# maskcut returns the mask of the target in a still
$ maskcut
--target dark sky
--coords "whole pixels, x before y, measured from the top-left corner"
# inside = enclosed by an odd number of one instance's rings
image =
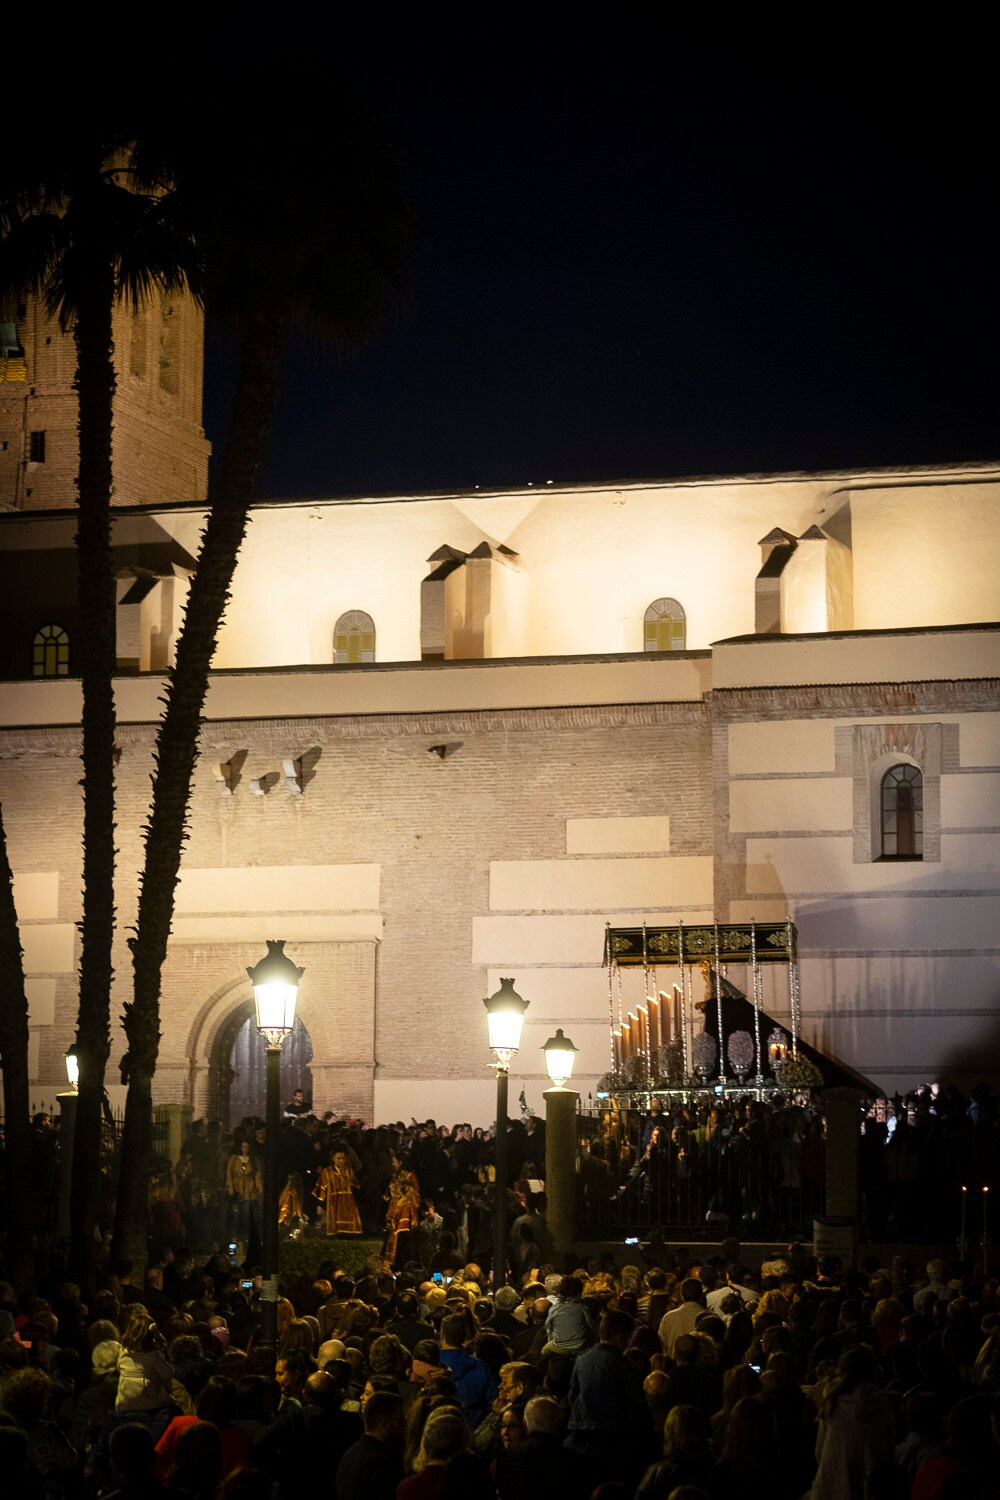
[[[291,347],[261,493],[270,497],[397,492],[695,474],[987,460],[998,456],[997,133],[986,80],[940,56],[869,55],[864,61],[674,51],[638,34],[560,48],[511,42],[465,49],[431,46],[364,51],[358,70],[368,95],[383,105],[407,165],[407,192],[422,226],[406,315],[367,352],[348,361],[301,344]],[[226,352],[210,341],[205,424],[217,442],[225,406]]]

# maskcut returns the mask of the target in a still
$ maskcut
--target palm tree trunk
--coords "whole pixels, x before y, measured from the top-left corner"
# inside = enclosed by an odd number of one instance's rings
[[[279,356],[285,321],[273,296],[258,300],[259,312],[245,332],[226,446],[189,596],[156,744],[152,807],[145,838],[145,857],[136,931],[131,943],[134,980],[132,1000],[125,1005],[124,1024],[128,1042],[129,1079],[114,1237],[114,1254],[144,1263],[146,1251],[147,1193],[152,1141],[151,1085],[158,1055],[160,993],[181,857],[187,836],[187,815],[212,658],[247,522],[251,498],[276,395]]]
[[[5,1195],[4,1214],[7,1226],[7,1273],[19,1292],[33,1290],[35,1282],[32,1243],[34,1228],[32,1209],[32,1135],[29,1114],[29,1027],[22,954],[4,826],[0,806],[0,996],[0,1060],[3,1072],[5,1150]]]
[[[115,287],[111,265],[96,258],[74,326],[77,361],[76,386],[79,404],[79,491],[77,547],[80,613],[80,653],[83,699],[82,724],[83,800],[83,902],[77,1042],[80,1064],[71,1196],[71,1266],[83,1283],[90,1284],[94,1253],[94,1229],[99,1216],[102,1130],[101,1113],[105,1070],[110,1048],[110,1005],[115,907],[114,675],[116,664],[116,598],[111,556],[110,507],[112,488],[112,407],[115,385],[113,357],[112,310]]]

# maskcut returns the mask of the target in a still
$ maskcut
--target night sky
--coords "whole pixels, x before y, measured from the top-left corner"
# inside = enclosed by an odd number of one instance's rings
[[[407,167],[407,194],[421,224],[408,306],[373,348],[349,360],[293,344],[260,491],[266,497],[369,494],[746,472],[988,460],[998,456],[997,179],[992,93],[967,57],[959,70],[943,56],[872,55],[859,62],[673,51],[639,33],[560,48],[509,41],[465,49],[431,46],[363,51],[357,71],[367,96],[383,107]],[[210,337],[205,427],[218,444],[225,410],[228,352]]]

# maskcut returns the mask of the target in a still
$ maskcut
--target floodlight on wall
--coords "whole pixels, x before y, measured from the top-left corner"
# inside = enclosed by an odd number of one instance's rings
[[[298,985],[305,970],[295,965],[285,953],[283,941],[267,941],[267,955],[253,967],[246,969],[254,990],[257,1029],[271,1046],[279,1046],[293,1028]]]
[[[553,1036],[543,1046],[547,1071],[551,1081],[556,1088],[562,1089],[572,1074],[577,1049],[570,1039],[566,1038],[560,1027]]]
[[[65,1055],[65,1062],[67,1078],[70,1089],[75,1093],[78,1089],[80,1072],[79,1061],[79,1055],[75,1045],[71,1045]]]
[[[499,991],[484,1001],[488,1020],[489,1045],[498,1067],[506,1071],[513,1056],[519,1048],[524,1015],[528,1005],[513,988],[514,982],[512,978],[501,978]]]

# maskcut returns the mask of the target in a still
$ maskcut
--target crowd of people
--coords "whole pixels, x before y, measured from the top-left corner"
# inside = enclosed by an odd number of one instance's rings
[[[361,1121],[314,1114],[301,1090],[297,1090],[283,1112],[279,1136],[280,1217],[283,1235],[366,1236],[383,1239],[390,1267],[406,1258],[412,1236],[416,1252],[429,1262],[438,1250],[458,1250],[466,1259],[488,1257],[493,1234],[494,1131],[464,1123],[440,1127],[433,1121],[370,1128]],[[263,1161],[266,1136],[264,1120],[248,1117],[227,1133],[216,1120],[195,1119],[186,1135],[176,1168],[163,1161],[152,1179],[150,1193],[151,1230],[155,1240],[169,1246],[190,1245],[200,1249],[233,1242],[241,1261],[254,1242],[263,1198]],[[508,1123],[511,1222],[519,1216],[516,1183],[541,1180],[545,1169],[544,1123],[529,1115]]]
[[[1000,1280],[969,1263],[868,1262],[847,1270],[793,1242],[784,1254],[753,1266],[732,1239],[711,1257],[653,1242],[630,1264],[584,1259],[569,1275],[537,1263],[516,1284],[492,1290],[481,1266],[452,1252],[438,1274],[413,1257],[393,1274],[374,1256],[354,1280],[328,1265],[280,1290],[277,1347],[260,1343],[260,1274],[219,1252],[199,1264],[186,1248],[158,1252],[137,1286],[128,1263],[119,1263],[85,1299],[53,1255],[40,1294],[21,1297],[0,1283],[0,1467],[6,1493],[29,1500],[148,1500],[159,1495],[198,1500],[300,1500],[309,1494],[356,1500],[729,1500],[996,1500],[1000,1493]]]

